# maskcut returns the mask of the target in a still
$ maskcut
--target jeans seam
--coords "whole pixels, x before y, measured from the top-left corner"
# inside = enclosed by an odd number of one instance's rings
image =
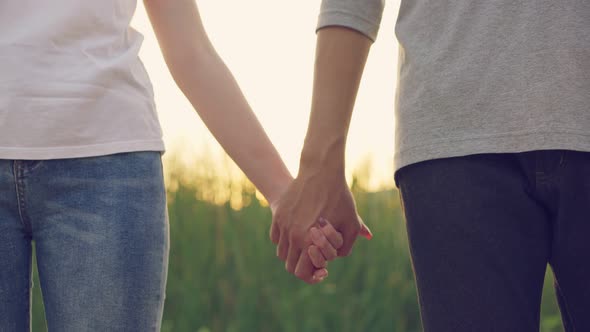
[[[15,185],[19,215],[21,223],[27,232],[31,233],[31,227],[30,223],[26,220],[26,216],[24,213],[25,208],[24,191],[24,180],[19,176],[22,175],[22,169],[20,164],[15,159],[14,164],[14,173]]]
[[[163,241],[164,245],[161,260],[162,270],[160,274],[160,286],[161,294],[162,298],[160,299],[161,303],[160,307],[158,309],[160,314],[157,319],[155,326],[157,332],[161,329],[163,322],[163,317],[165,305],[166,297],[166,291],[169,262],[170,241],[169,234],[169,216],[167,204],[167,201],[165,201],[164,212],[164,232],[163,230],[164,237]],[[166,194],[164,191],[164,195]]]

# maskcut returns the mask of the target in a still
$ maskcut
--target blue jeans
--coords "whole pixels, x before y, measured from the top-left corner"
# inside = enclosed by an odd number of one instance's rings
[[[32,251],[31,244],[34,239],[41,288],[49,331],[159,331],[163,314],[169,250],[169,227],[161,155],[159,151],[142,151],[83,158],[43,160],[0,160],[0,332],[30,331]]]
[[[396,182],[400,190],[400,199],[406,221],[411,257],[414,270],[424,331],[447,332],[477,331],[528,332],[539,331],[540,307],[545,272],[548,263],[553,269],[557,298],[566,331],[590,331],[590,196],[590,152],[567,150],[538,150],[518,153],[478,154],[424,161],[401,168],[396,174]]]

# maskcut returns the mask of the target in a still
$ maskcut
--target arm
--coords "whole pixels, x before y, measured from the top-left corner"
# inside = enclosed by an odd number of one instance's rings
[[[301,253],[308,243],[306,232],[321,215],[329,220],[336,230],[342,233],[344,243],[337,254],[341,256],[348,255],[358,234],[367,236],[371,233],[365,228],[357,213],[354,201],[345,179],[345,145],[354,103],[372,40],[357,31],[348,28],[332,26],[321,29],[318,33],[311,117],[302,154],[299,174],[279,201],[271,232],[271,239],[278,244],[277,254],[282,260],[286,260],[286,267],[288,271],[300,277],[310,273],[301,263],[310,258]]]
[[[233,76],[218,55],[207,36],[203,26],[194,0],[144,0],[145,6],[167,65],[176,83],[191,103],[208,128],[224,149],[272,205],[291,181],[292,177],[249,106]]]
[[[345,147],[349,126],[355,101],[361,78],[371,44],[371,40],[354,30],[342,27],[327,27],[318,32],[313,93],[310,121],[301,157],[299,175],[311,175],[320,171],[327,171],[333,179],[344,180]]]
[[[235,80],[212,46],[204,29],[194,0],[143,0],[169,70],[177,84],[192,104],[206,125],[224,149],[268,200],[274,214],[277,200],[291,182],[292,177],[249,106]],[[317,270],[309,260],[308,268],[311,274],[307,281],[311,283],[317,283],[327,276],[326,264],[317,248],[310,254],[316,256]],[[321,232],[330,238],[338,238],[339,234],[333,229],[324,227]],[[336,250],[326,243],[318,248],[332,252]]]

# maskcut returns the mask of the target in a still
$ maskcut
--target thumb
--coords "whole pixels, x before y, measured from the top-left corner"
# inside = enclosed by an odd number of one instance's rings
[[[359,218],[359,219],[361,223],[361,228],[359,234],[359,236],[365,237],[366,239],[371,240],[373,236],[372,232],[370,230],[366,224]]]

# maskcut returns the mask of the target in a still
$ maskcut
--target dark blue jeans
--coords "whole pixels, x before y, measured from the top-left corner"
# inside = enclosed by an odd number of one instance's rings
[[[518,153],[488,153],[424,161],[403,167],[396,174],[396,182],[400,191],[400,199],[406,222],[412,262],[415,275],[423,327],[426,332],[497,331],[531,332],[539,330],[541,297],[545,271],[548,263],[554,272],[557,297],[566,331],[590,331],[590,152],[567,150],[538,150]]]
[[[0,332],[30,332],[32,249],[31,240],[35,241],[37,264],[47,323],[49,331],[160,331],[164,305],[169,251],[169,226],[161,154],[157,151],[140,151],[93,157],[46,160],[0,160]]]

